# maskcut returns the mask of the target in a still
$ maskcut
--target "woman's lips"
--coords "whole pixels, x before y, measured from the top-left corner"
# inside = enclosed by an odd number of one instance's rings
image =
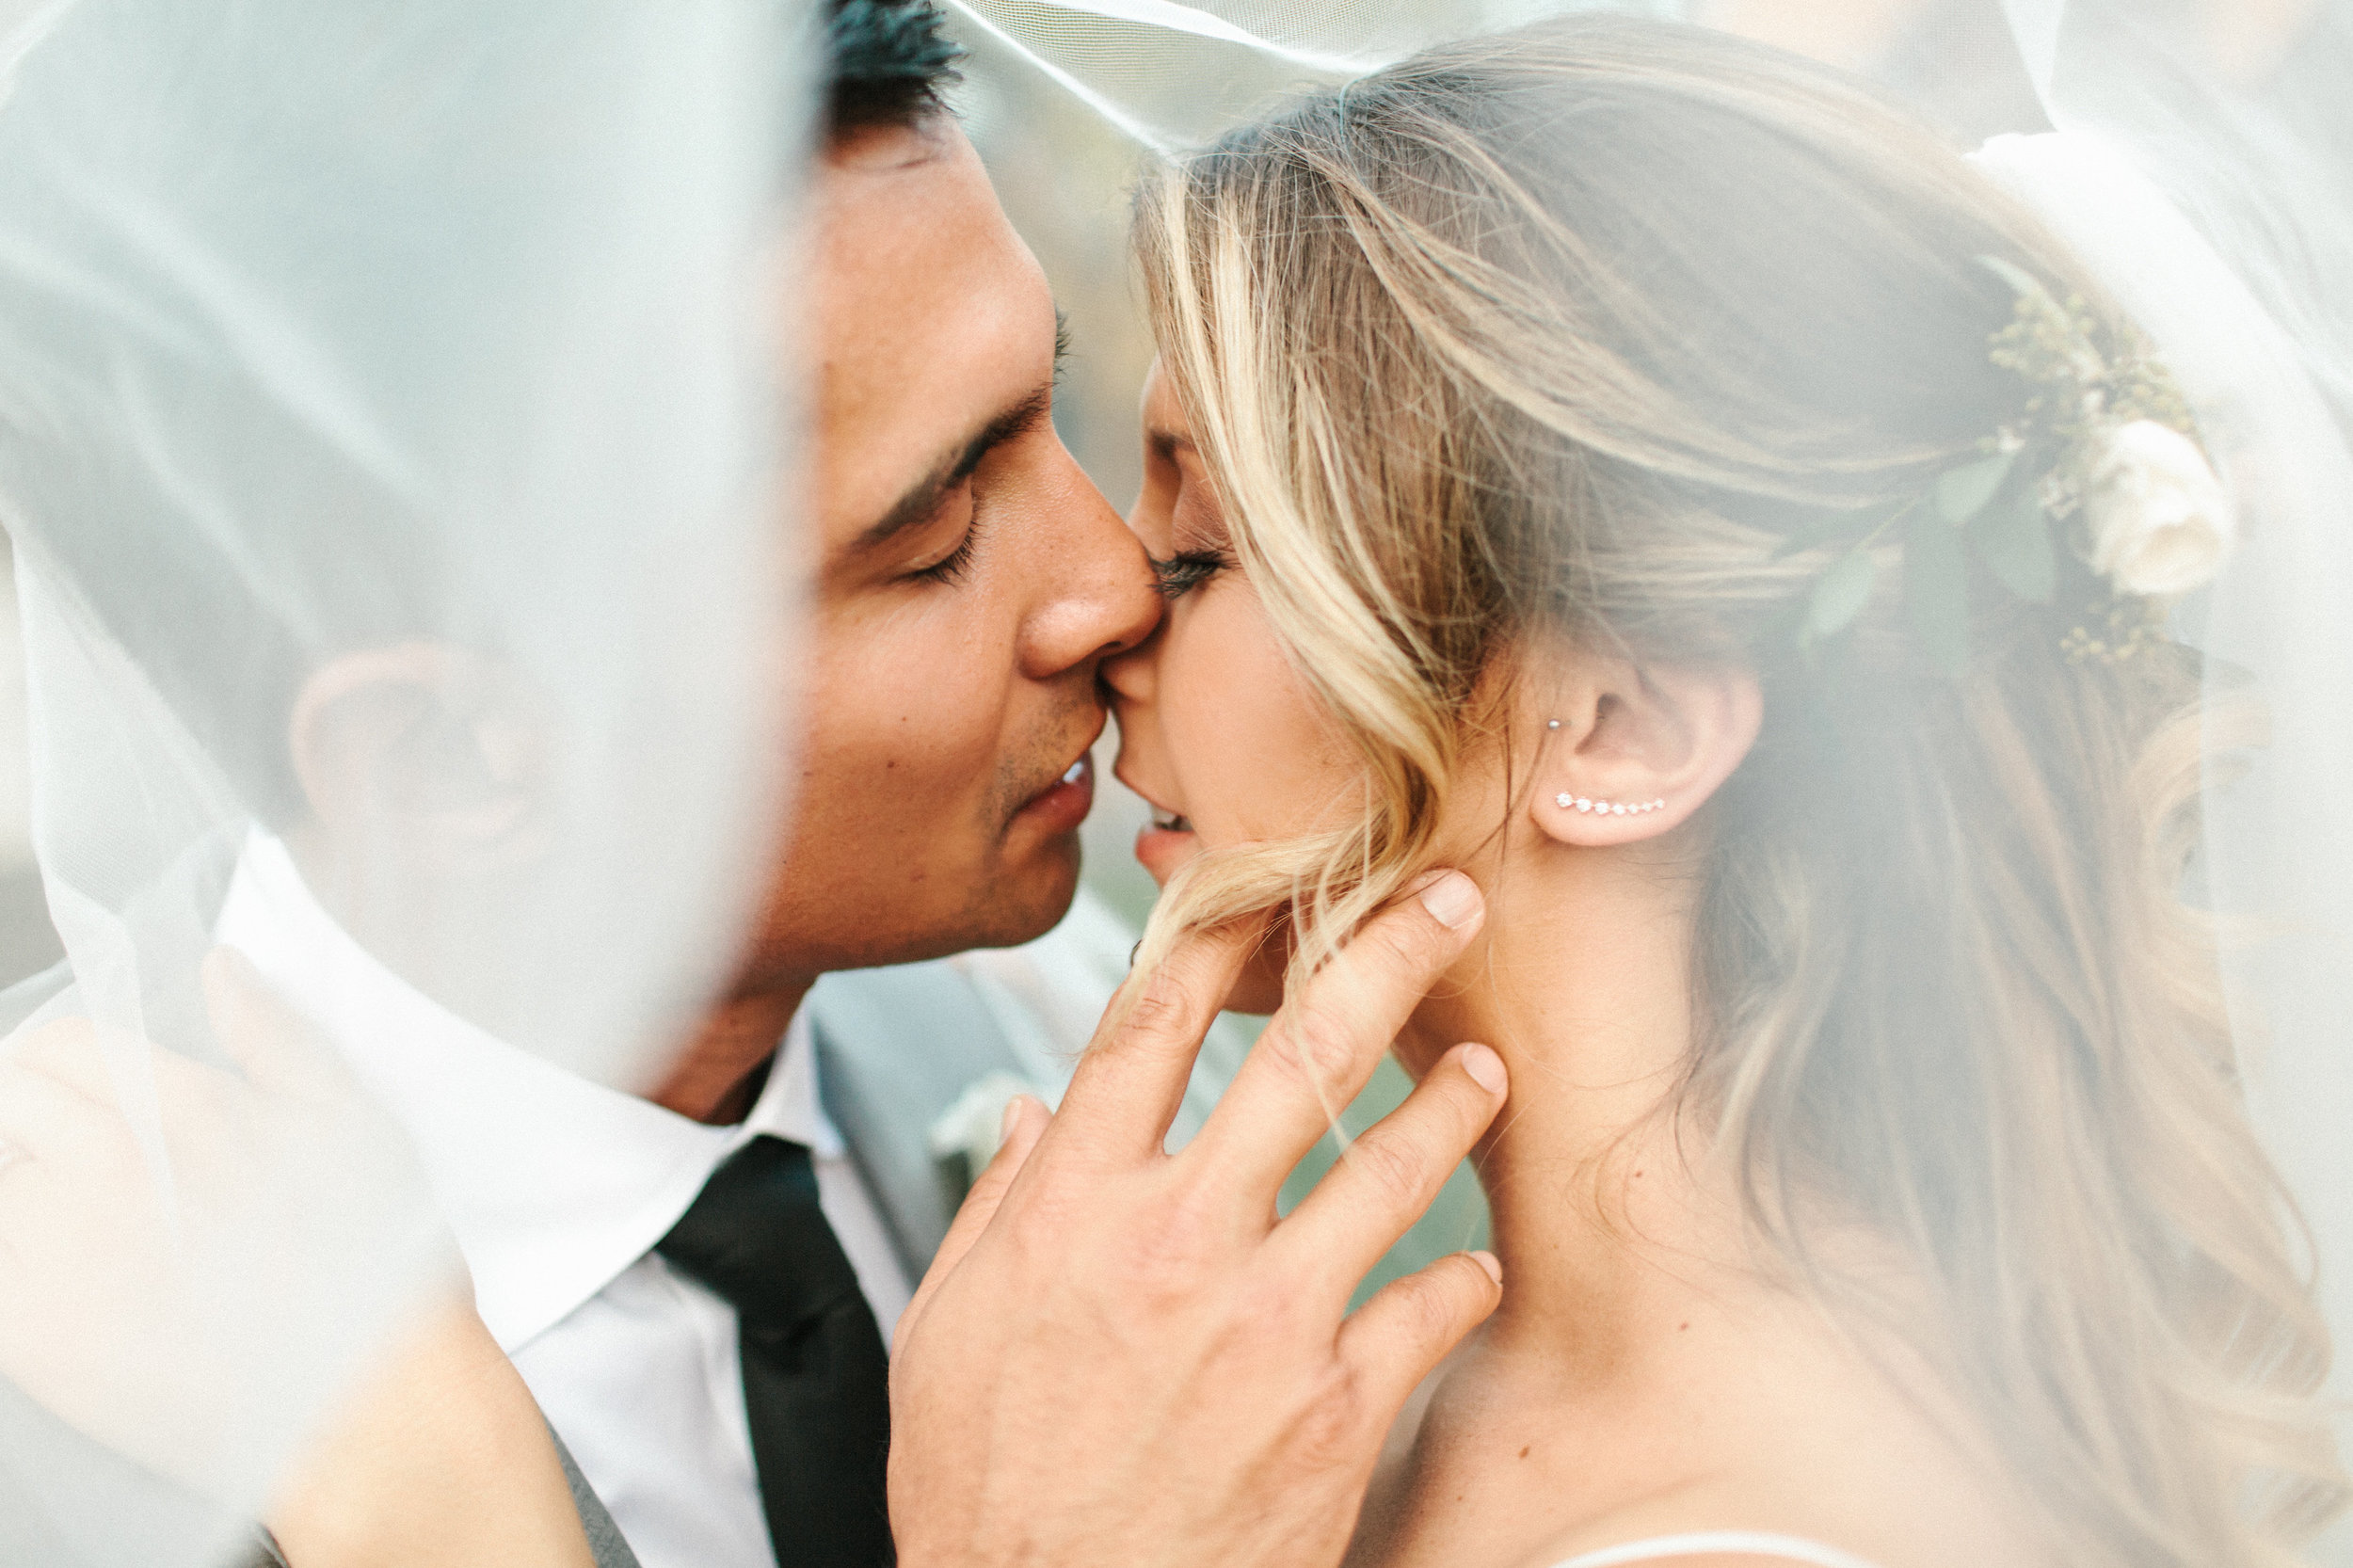
[[[1137,835],[1134,847],[1135,857],[1158,884],[1163,885],[1200,851],[1199,841],[1188,818],[1153,805],[1150,822]]]

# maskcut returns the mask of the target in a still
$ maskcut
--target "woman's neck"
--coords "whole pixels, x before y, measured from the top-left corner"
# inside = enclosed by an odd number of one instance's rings
[[[1731,1206],[1710,1177],[1694,1134],[1671,1110],[1693,1047],[1689,916],[1680,877],[1601,856],[1536,854],[1484,877],[1490,902],[1486,936],[1400,1040],[1409,1063],[1426,1062],[1462,1039],[1487,1042],[1505,1057],[1513,1085],[1504,1112],[1475,1160],[1493,1211],[1494,1244],[1506,1268],[1506,1298],[1488,1336],[1600,1351],[1657,1305],[1662,1286],[1689,1287],[1694,1272],[1735,1255]]]

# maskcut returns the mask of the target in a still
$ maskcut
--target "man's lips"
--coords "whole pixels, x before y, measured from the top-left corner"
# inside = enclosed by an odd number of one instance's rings
[[[1096,791],[1091,753],[1083,753],[1052,783],[1024,804],[1014,820],[1036,822],[1051,834],[1075,830],[1090,811]]]

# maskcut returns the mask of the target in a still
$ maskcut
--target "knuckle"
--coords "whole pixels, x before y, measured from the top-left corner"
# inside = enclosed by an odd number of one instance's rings
[[[1410,1208],[1417,1206],[1431,1186],[1425,1161],[1413,1150],[1401,1144],[1394,1137],[1369,1135],[1353,1143],[1344,1158],[1360,1181],[1368,1185],[1387,1208]]]
[[[1347,1018],[1329,1004],[1307,998],[1270,1033],[1279,1059],[1305,1076],[1311,1083],[1321,1084],[1348,1071],[1356,1054],[1356,1032]]]
[[[1105,1044],[1114,1048],[1138,1043],[1160,1041],[1182,1031],[1191,1010],[1189,991],[1183,980],[1165,965],[1143,980]]]
[[[1456,1291],[1449,1287],[1456,1283],[1450,1276],[1455,1261],[1449,1259],[1438,1269],[1411,1280],[1402,1292],[1399,1312],[1402,1333],[1411,1342],[1425,1351],[1452,1337],[1457,1324]]]
[[[1016,1245],[1045,1256],[1072,1247],[1086,1218],[1083,1195],[1071,1192],[1065,1183],[1043,1182],[1030,1190],[1024,1202],[1003,1205],[992,1215],[992,1228],[1000,1229]]]
[[[1441,967],[1447,955],[1447,931],[1416,901],[1371,923],[1363,934],[1372,950],[1369,955],[1385,968],[1411,973]]]
[[[1457,1331],[1460,1316],[1456,1308],[1456,1292],[1433,1283],[1433,1288],[1417,1293],[1415,1302],[1415,1328],[1417,1336],[1425,1344],[1433,1345],[1451,1339]]]
[[[1220,1276],[1223,1255],[1220,1232],[1207,1201],[1181,1187],[1139,1204],[1106,1202],[1102,1192],[1058,1194],[1052,1203],[1028,1206],[1013,1226],[1016,1241],[1034,1261],[1055,1260],[1062,1272],[1075,1271],[1086,1280],[1085,1289],[1101,1299],[1119,1302],[1122,1313],[1148,1318],[1202,1304],[1204,1288]],[[1121,1211],[1124,1216],[1109,1227],[1102,1221],[1106,1208]]]
[[[1493,1120],[1499,1108],[1498,1098],[1476,1083],[1457,1065],[1453,1070],[1428,1076],[1414,1093],[1427,1097],[1448,1135],[1467,1141]]]
[[[1273,1281],[1245,1282],[1231,1297],[1225,1335],[1243,1364],[1261,1368],[1275,1367],[1286,1368],[1291,1378],[1311,1360],[1307,1348],[1314,1340],[1317,1319],[1298,1289]]]
[[[1134,1301],[1147,1309],[1171,1307],[1193,1300],[1204,1283],[1209,1258],[1196,1231],[1182,1223],[1174,1222],[1147,1227],[1135,1237],[1125,1251],[1122,1272]]]
[[[1293,1429],[1295,1460],[1306,1473],[1319,1474],[1354,1464],[1366,1443],[1365,1399],[1355,1380],[1337,1367],[1326,1373],[1304,1403]]]

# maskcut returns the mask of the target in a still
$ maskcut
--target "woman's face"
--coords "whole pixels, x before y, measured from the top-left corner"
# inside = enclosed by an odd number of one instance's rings
[[[1223,515],[1173,388],[1157,363],[1145,386],[1143,410],[1144,477],[1129,523],[1153,559],[1170,606],[1158,632],[1138,648],[1103,664],[1122,741],[1114,774],[1153,806],[1156,821],[1137,838],[1136,857],[1160,885],[1201,851],[1299,835],[1336,824],[1362,803],[1360,771],[1353,753],[1286,653],[1250,581],[1235,562]]]

